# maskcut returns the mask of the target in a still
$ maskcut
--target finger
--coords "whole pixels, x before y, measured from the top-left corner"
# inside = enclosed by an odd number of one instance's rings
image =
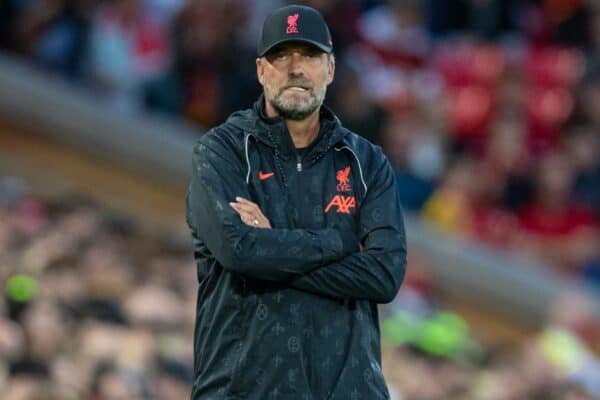
[[[254,211],[258,214],[263,215],[262,211],[258,205],[258,204],[252,202],[248,200],[239,197],[237,198],[242,200],[234,203],[235,204],[242,207],[247,210]]]
[[[260,224],[266,223],[266,225],[269,225],[268,219],[259,211],[261,210],[248,210],[237,207],[236,211],[241,214],[242,213],[248,218],[252,221],[257,220],[258,220]]]
[[[260,214],[259,210],[254,209],[254,208],[243,205],[239,203],[230,203],[231,206],[236,212],[241,213],[247,214],[252,216],[256,216]]]
[[[256,214],[260,214],[260,209],[255,205],[249,205],[245,203],[235,202],[236,203],[231,203],[234,208],[248,212]]]
[[[236,197],[236,201],[243,204],[255,206],[255,207],[259,208],[257,204],[253,202],[242,197],[238,197],[240,196]]]
[[[266,219],[259,206],[255,203],[242,197],[237,196],[235,204],[242,206],[245,209],[251,212],[255,211],[254,212],[258,215],[261,216]]]

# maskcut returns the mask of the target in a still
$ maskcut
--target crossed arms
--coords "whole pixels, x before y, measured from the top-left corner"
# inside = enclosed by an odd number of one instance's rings
[[[193,162],[193,175],[186,200],[188,225],[211,252],[217,261],[227,270],[260,279],[285,282],[291,287],[318,295],[342,299],[368,300],[379,303],[390,302],[395,296],[403,279],[406,263],[406,246],[404,229],[394,177],[391,167],[385,158],[378,167],[360,210],[359,233],[343,231],[335,228],[317,229],[286,229],[250,226],[242,212],[228,204],[238,197],[251,198],[243,178],[244,174],[231,152],[216,136],[204,137],[194,149]],[[363,247],[359,251],[359,241]]]

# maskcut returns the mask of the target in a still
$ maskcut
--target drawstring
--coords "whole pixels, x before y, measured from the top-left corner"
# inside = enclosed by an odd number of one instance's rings
[[[249,149],[248,151],[249,140],[250,134],[246,134],[245,139],[245,154],[247,166],[246,183],[247,184],[249,184],[250,177],[251,171],[251,166],[249,156]]]

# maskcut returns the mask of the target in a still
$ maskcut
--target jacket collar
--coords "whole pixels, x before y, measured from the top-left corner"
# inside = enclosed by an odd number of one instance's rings
[[[248,131],[259,140],[272,147],[277,147],[282,155],[287,156],[291,156],[295,155],[295,149],[289,132],[283,118],[279,116],[270,118],[266,115],[264,94],[261,95],[254,104],[253,110],[255,125],[255,129]],[[309,154],[315,157],[319,154],[325,152],[334,145],[344,138],[348,131],[342,127],[338,118],[327,105],[322,105],[320,109],[320,131],[318,141]]]

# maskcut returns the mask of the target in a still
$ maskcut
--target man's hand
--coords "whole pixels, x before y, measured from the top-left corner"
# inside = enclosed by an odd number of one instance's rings
[[[270,222],[264,215],[258,206],[258,205],[248,200],[241,197],[236,197],[236,201],[229,203],[232,208],[239,214],[242,221],[247,225],[257,228],[270,229],[271,227]]]

